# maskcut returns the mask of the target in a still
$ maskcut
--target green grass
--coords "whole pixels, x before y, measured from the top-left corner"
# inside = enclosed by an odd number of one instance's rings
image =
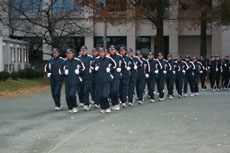
[[[38,87],[49,85],[49,79],[45,78],[42,78],[38,79],[21,79],[15,80],[9,79],[5,81],[0,81],[0,92],[7,91],[12,91],[25,88]]]

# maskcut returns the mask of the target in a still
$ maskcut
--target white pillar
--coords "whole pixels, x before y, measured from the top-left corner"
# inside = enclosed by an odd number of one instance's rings
[[[43,46],[43,60],[49,60],[51,57],[51,53],[52,49],[51,46],[44,43]]]
[[[0,38],[0,71],[3,71],[4,69],[4,67],[3,64],[4,66],[3,61],[3,40],[1,36]]]
[[[222,26],[222,33],[223,31],[222,38],[222,56],[230,55],[230,28],[229,30],[230,26],[228,25],[224,25],[226,26]]]
[[[134,35],[127,35],[127,48],[132,48],[135,54],[136,48],[136,36]]]
[[[169,24],[168,28],[169,26],[168,32],[169,30],[169,53],[173,55],[175,57],[178,53],[178,29],[177,31],[178,27],[178,1],[172,0],[170,0],[169,19],[170,18]]]
[[[134,24],[127,24],[126,28],[127,34],[127,48],[132,48],[134,51],[135,54],[136,48],[136,25]]]
[[[221,55],[222,53],[222,29],[220,28],[214,28],[212,31],[212,40],[211,45],[212,43],[211,51],[211,55],[215,55],[217,54]]]
[[[154,52],[155,52],[155,48],[154,50],[155,46],[154,44],[155,40],[154,42],[154,36],[152,36],[151,39],[151,50],[149,51]]]
[[[86,45],[88,49],[88,53],[91,54],[92,52],[92,50],[94,46],[94,39],[93,35],[89,35],[91,36],[86,36],[85,39],[85,45]]]

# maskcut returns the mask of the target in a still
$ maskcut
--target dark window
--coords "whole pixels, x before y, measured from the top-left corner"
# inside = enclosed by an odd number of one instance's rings
[[[149,10],[156,10],[157,8],[157,1],[149,0],[136,0],[136,3],[137,5],[140,4],[145,8]],[[169,0],[163,0],[163,7],[165,11],[168,11],[169,9]]]
[[[43,47],[42,38],[40,37],[14,37],[14,39],[23,40],[29,42],[30,46],[29,51],[29,59],[30,61],[37,60],[42,60],[43,56],[43,50],[42,45]]]
[[[126,11],[127,3],[127,1],[125,0],[106,0],[106,7],[108,7],[108,10],[112,12],[115,11],[120,11],[123,12],[121,11]]]
[[[75,11],[73,10],[78,11],[84,11],[84,7],[81,5],[82,1],[83,0],[53,0],[52,9],[53,12],[64,12]]]
[[[179,0],[179,6],[178,4],[179,8],[179,9],[184,10],[194,9],[193,8],[199,7],[204,4],[208,4],[209,8],[210,7],[214,4],[212,4],[212,0],[194,0],[193,3],[189,2],[185,0]]]
[[[66,50],[68,48],[72,48],[76,50],[76,54],[77,53],[80,51],[80,47],[84,45],[85,44],[85,40],[84,37],[66,37],[68,38],[63,38],[62,45],[61,49],[64,50]]]
[[[41,12],[42,10],[42,0],[12,0],[12,10],[15,11],[22,10],[20,11],[27,12]]]
[[[94,11],[95,12],[102,9],[104,6],[104,0],[95,0],[95,4]]]
[[[119,37],[107,37],[107,48],[111,45],[115,45],[119,48],[121,46],[126,46],[127,42],[127,38],[123,36]],[[97,47],[102,47],[103,45],[104,40],[103,37],[94,37],[94,46]]]
[[[147,36],[138,36],[140,37],[136,37],[136,50],[141,50],[142,51],[144,55],[145,55],[149,54],[147,53],[151,51],[151,37]]]

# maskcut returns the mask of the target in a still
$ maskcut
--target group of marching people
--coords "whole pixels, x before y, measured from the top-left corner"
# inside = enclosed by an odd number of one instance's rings
[[[230,66],[229,55],[226,55],[222,60],[219,54],[215,56],[211,56],[211,60],[210,58],[209,62],[204,62],[207,66],[207,70],[210,82],[210,86],[212,91],[215,91],[226,90],[230,89]],[[204,87],[205,89],[205,86]]]
[[[157,96],[160,101],[162,101],[166,98],[166,94],[164,90],[166,83],[167,89],[167,97],[173,100],[174,94],[174,84],[179,98],[188,96],[188,84],[191,92],[191,96],[195,96],[199,95],[199,90],[198,83],[201,78],[202,89],[206,89],[206,83],[205,85],[208,71],[212,89],[229,88],[229,74],[230,70],[229,57],[226,56],[226,60],[223,62],[218,61],[218,57],[213,58],[208,62],[202,58],[200,62],[196,57],[190,58],[190,56],[186,54],[184,61],[180,55],[176,56],[176,60],[174,60],[171,54],[166,55],[167,61],[162,53],[158,53],[156,59],[153,52],[149,52],[146,60],[143,56],[142,52],[138,50],[135,54],[132,49],[123,46],[118,49],[115,45],[111,45],[108,50],[102,47],[92,49],[92,55],[88,54],[87,46],[82,46],[79,55],[76,57],[74,50],[70,48],[66,50],[66,58],[64,59],[60,57],[60,52],[56,47],[52,51],[53,57],[49,60],[47,62],[44,69],[46,76],[50,78],[51,86],[51,91],[55,104],[55,110],[57,111],[61,110],[61,91],[63,80],[65,83],[65,91],[67,106],[69,110],[69,113],[76,113],[78,110],[77,98],[85,111],[89,111],[92,104],[97,108],[101,109],[100,113],[110,113],[111,109],[116,111],[120,110],[120,106],[124,107],[133,105],[136,97],[139,104],[143,104],[144,100],[144,95],[147,94],[150,102],[154,103]],[[147,84],[147,93],[145,93],[145,88]],[[225,71],[227,71],[227,75],[225,77]],[[217,72],[221,72],[220,76]],[[157,90],[155,94],[155,86]],[[110,105],[112,106],[110,110]]]

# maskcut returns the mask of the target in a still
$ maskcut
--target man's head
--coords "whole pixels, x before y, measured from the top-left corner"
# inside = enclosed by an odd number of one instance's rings
[[[55,58],[59,57],[60,53],[60,50],[57,48],[53,48],[52,53],[53,57]]]
[[[86,55],[88,51],[87,48],[87,46],[82,46],[80,50],[81,51],[81,55]]]
[[[68,59],[73,59],[75,54],[74,55],[74,50],[70,48],[69,47],[66,51],[66,55]]]

